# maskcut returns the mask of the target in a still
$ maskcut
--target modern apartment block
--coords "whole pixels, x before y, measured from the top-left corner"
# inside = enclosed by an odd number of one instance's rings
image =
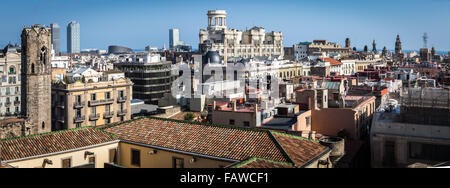
[[[130,79],[118,78],[120,79],[85,83],[79,81],[69,84],[61,83],[54,83],[52,86],[52,114],[53,130],[59,130],[75,128],[87,126],[97,126],[130,120],[131,118],[131,109],[132,83]]]
[[[55,54],[59,54],[60,52],[60,28],[58,24],[57,24],[54,23],[50,25],[52,36],[52,46]]]
[[[138,54],[124,62],[117,63],[113,65],[121,71],[125,73],[125,77],[130,78],[133,83],[133,98],[143,100],[147,104],[153,104],[157,105],[159,100],[164,97],[164,93],[170,93],[171,91],[172,82],[174,81],[175,77],[171,75],[171,68],[172,62],[168,61],[164,58],[157,54]]]
[[[1,77],[0,88],[0,119],[4,119],[12,116],[16,116],[20,114],[21,110],[20,104],[21,102],[21,65],[21,54],[17,51],[17,47],[10,44],[0,53],[0,73]]]

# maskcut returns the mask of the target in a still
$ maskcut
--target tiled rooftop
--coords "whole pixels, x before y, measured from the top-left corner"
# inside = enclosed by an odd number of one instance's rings
[[[230,168],[257,168],[255,169],[264,168],[293,168],[292,164],[288,163],[284,163],[273,161],[268,160],[259,158],[254,158],[247,160],[233,166]]]
[[[318,143],[295,136],[273,132],[265,130],[241,128],[193,123],[173,120],[154,118],[144,118],[104,129],[106,131],[116,135],[122,140],[152,146],[183,152],[188,152],[212,157],[228,159],[238,161],[244,161],[255,157],[263,159],[285,163],[295,164],[297,166],[301,166],[325,151],[329,148],[323,146]]]
[[[69,130],[38,135],[34,135],[26,137],[4,140],[0,141],[0,156],[3,161],[15,160],[30,157],[66,151],[74,149],[96,145],[117,140],[115,137],[103,131],[91,127],[85,128]]]

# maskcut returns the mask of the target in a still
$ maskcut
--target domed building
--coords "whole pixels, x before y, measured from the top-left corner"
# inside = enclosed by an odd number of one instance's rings
[[[204,83],[209,79],[214,76],[216,71],[217,71],[217,68],[212,68],[213,67],[220,67],[220,70],[225,71],[226,69],[224,65],[222,63],[222,59],[219,54],[220,53],[216,51],[215,48],[211,47],[202,57],[202,70],[204,70],[207,66],[209,70],[211,67],[211,72],[210,75],[203,75],[203,83]]]
[[[202,59],[202,63],[203,65],[208,64],[222,64],[222,58],[220,57],[219,52],[214,49],[215,48],[211,48],[203,55]]]

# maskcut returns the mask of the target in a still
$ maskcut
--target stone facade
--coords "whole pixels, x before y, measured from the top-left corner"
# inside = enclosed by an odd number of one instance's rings
[[[21,82],[20,73],[21,67],[21,54],[16,49],[12,50],[7,46],[2,54],[0,51],[0,74],[1,78],[0,87],[0,119],[6,119],[10,118],[15,117],[20,114],[21,92]]]
[[[261,27],[254,27],[249,30],[241,31],[234,29],[228,29],[226,25],[226,10],[212,10],[208,12],[208,30],[200,30],[200,43],[199,48],[202,53],[207,52],[212,46],[217,50],[224,61],[225,64],[229,58],[234,57],[251,58],[257,56],[277,56],[284,57],[283,36],[282,32],[272,32],[266,33],[265,29]]]
[[[26,135],[25,128],[25,119],[11,118],[9,119],[0,121],[0,140],[3,139],[13,138],[17,137],[24,136]]]
[[[22,92],[21,92],[23,101],[21,102],[22,114],[26,120],[26,126],[30,134],[46,133],[51,131],[51,51],[52,47],[51,38],[51,29],[42,27],[39,25],[35,25],[28,28],[24,28],[21,36],[22,42],[22,72],[21,70],[22,78]]]

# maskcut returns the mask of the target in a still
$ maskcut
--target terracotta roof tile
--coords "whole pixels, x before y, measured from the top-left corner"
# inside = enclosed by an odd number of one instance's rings
[[[234,166],[231,168],[254,168],[258,169],[263,168],[293,168],[293,165],[289,163],[283,163],[275,161],[272,161],[264,159],[256,158],[252,158],[252,159],[245,161]]]
[[[239,128],[233,128],[200,124],[195,124],[179,121],[167,120],[151,118],[147,118],[134,121],[105,129],[106,131],[116,135],[122,140],[182,151],[235,160],[244,160],[250,157],[260,157],[278,161],[287,162],[288,160],[283,152],[274,141],[271,137],[270,132]]]
[[[142,144],[204,155],[241,161],[253,158],[263,159],[267,161],[274,161],[277,163],[286,163],[298,166],[301,166],[324,152],[328,148],[315,142],[296,136],[273,132],[266,130],[239,128],[224,126],[210,125],[180,121],[156,118],[145,118],[114,126],[104,130],[116,135],[122,140]],[[269,167],[271,163],[256,161],[253,166]],[[273,168],[281,166],[272,164]]]
[[[114,136],[100,130],[92,128],[84,128],[80,129],[76,129],[39,135],[34,135],[26,137],[0,141],[0,155],[1,159],[6,161],[53,153],[65,151],[99,144],[117,140]]]
[[[342,65],[343,63],[339,61],[332,58],[317,58],[323,61],[331,63],[329,64],[333,66],[338,65]]]
[[[273,132],[273,135],[295,164],[295,166],[300,167],[304,165],[311,160],[320,155],[329,149],[329,148],[318,143],[295,136],[281,133]]]

